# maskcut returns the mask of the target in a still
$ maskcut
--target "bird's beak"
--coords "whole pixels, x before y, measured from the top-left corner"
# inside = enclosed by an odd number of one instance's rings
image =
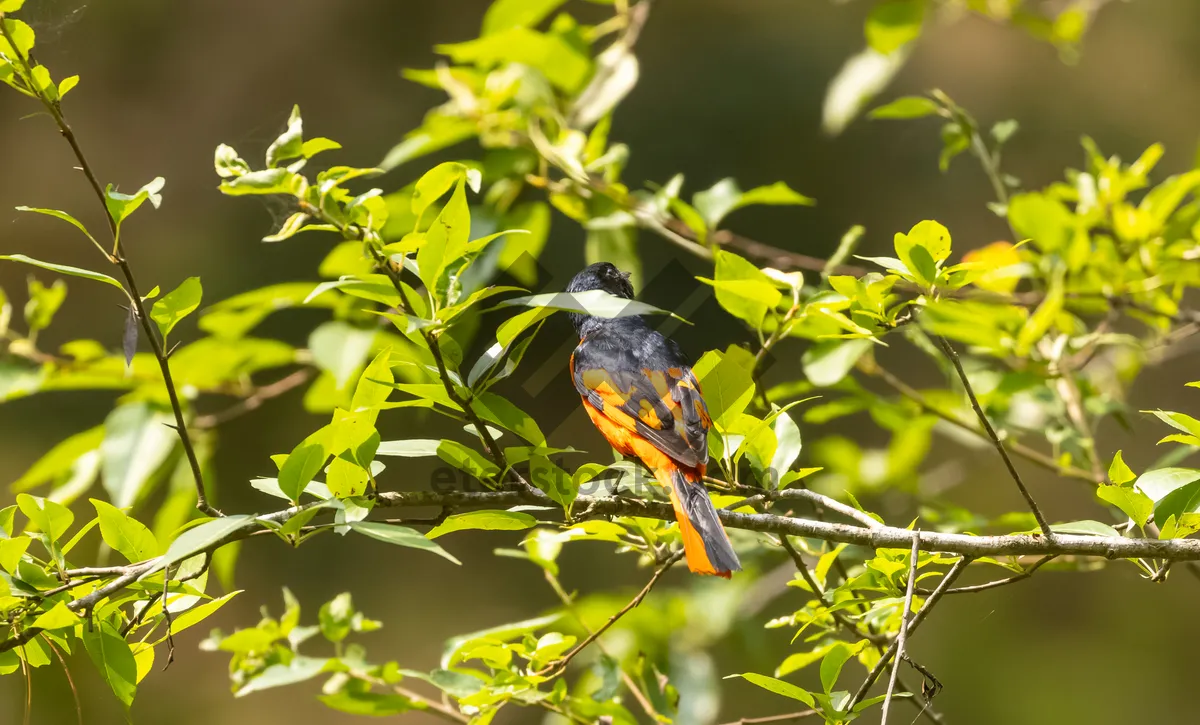
[[[622,276],[628,281],[631,277],[631,272],[621,272]]]

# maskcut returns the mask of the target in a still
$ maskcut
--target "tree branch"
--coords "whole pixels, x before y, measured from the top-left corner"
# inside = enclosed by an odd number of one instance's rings
[[[1200,540],[1109,537],[1057,533],[1052,537],[1026,534],[980,535],[922,532],[920,550],[958,554],[967,558],[1033,555],[1068,555],[1114,559],[1153,558],[1170,561],[1200,561]],[[724,527],[781,535],[797,536],[872,548],[903,549],[911,545],[912,532],[907,529],[882,525],[873,528],[777,515],[717,510]],[[544,505],[550,500],[542,491],[521,489],[500,491],[408,492],[383,491],[378,494],[377,508],[493,508],[534,503]],[[621,497],[580,496],[575,501],[582,518],[641,517],[674,522],[675,514],[669,503]],[[66,605],[72,610],[84,610],[154,569],[160,560],[156,558],[123,567],[98,569],[116,578]],[[280,524],[319,503],[310,503],[259,516],[193,554],[210,553],[227,544],[254,536],[262,521]],[[0,652],[10,650],[38,634],[32,628],[0,643]],[[940,596],[946,578],[931,597]],[[914,620],[914,625],[924,617],[924,607]]]
[[[910,634],[918,628],[941,597],[957,578],[971,561],[971,557],[964,556],[944,575],[938,586],[922,606],[903,631]],[[883,655],[864,681],[847,706],[846,710],[852,710],[866,695],[898,648],[899,636]],[[910,540],[918,538],[917,548],[924,542],[925,535],[914,537],[912,532],[908,532]]]
[[[216,427],[258,408],[266,401],[280,396],[302,385],[312,378],[314,371],[310,368],[302,368],[273,383],[259,387],[252,392],[249,396],[225,409],[214,413],[195,417],[194,426],[199,429],[207,429]]]
[[[117,222],[108,209],[105,192],[63,114],[59,101],[48,97],[33,83],[29,83],[30,89],[42,103],[55,122],[61,134],[70,146],[104,213],[113,243],[113,252],[106,255],[110,262],[119,266],[125,279],[131,307],[149,343],[160,368],[176,422],[175,426],[194,478],[197,494],[196,508],[210,516],[217,517],[223,515],[208,503],[203,482],[201,467],[187,429],[187,424],[172,377],[165,349],[152,326],[133,274],[119,243],[119,230]],[[19,51],[15,53],[27,79],[33,77],[28,57]],[[12,38],[5,23],[0,22],[0,31],[13,49],[19,47]]]
[[[546,675],[552,678],[563,672],[571,660],[590,645],[627,613],[639,605],[652,589],[664,573],[682,558],[684,553],[682,549],[670,556],[655,572],[647,583],[630,602],[612,616],[599,628],[559,659],[551,663],[535,674],[540,676]]]
[[[985,431],[930,403],[924,395],[900,379],[888,370],[876,363],[865,362],[865,358],[860,361],[859,369],[866,374],[878,378],[902,396],[917,404],[923,411],[937,416],[963,430],[985,439],[989,439]],[[1075,467],[1062,465],[1052,457],[1046,454],[1015,441],[1008,441],[1004,444],[1009,451],[1035,464],[1060,476],[1077,479],[1093,484],[1102,483],[1086,470]]]
[[[933,337],[954,367],[967,395],[971,405],[988,436],[1003,460],[1007,469],[1027,503],[1044,535],[1048,538],[1053,538],[1054,533],[1045,517],[1031,495],[1009,456],[1004,444],[997,434],[979,403],[959,358],[957,353],[945,338],[938,336]]]
[[[912,605],[914,587],[918,572],[918,561],[920,538],[920,530],[913,531],[909,572],[900,626],[895,642],[895,656],[893,660],[892,672],[885,697],[882,704],[881,725],[886,725],[890,707],[899,672],[899,667],[905,656],[905,646],[907,638],[909,621],[909,615]]]
[[[1058,557],[1056,553],[1041,558],[1027,569],[1018,574],[1002,579],[981,584],[954,588],[943,593],[948,595],[955,594],[976,593],[1004,586],[1028,579],[1042,566]],[[932,591],[925,589],[918,589],[918,592],[924,596],[930,595]]]

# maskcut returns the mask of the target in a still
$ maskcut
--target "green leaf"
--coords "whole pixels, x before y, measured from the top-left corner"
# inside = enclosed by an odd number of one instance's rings
[[[87,652],[104,679],[127,710],[131,705],[136,691],[137,673],[137,666],[129,645],[114,627],[108,621],[99,621],[92,626],[83,628],[82,638]]]
[[[1154,502],[1145,494],[1135,488],[1116,485],[1102,485],[1097,488],[1097,496],[1102,500],[1117,507],[1140,527],[1144,525],[1154,509]]]
[[[98,241],[94,238],[82,223],[69,214],[59,210],[44,208],[36,208],[25,206],[17,206],[15,210],[41,214],[54,217],[67,222],[75,227],[88,237],[96,246],[102,248]],[[116,283],[118,287],[121,284]]]
[[[724,680],[736,677],[742,678],[763,689],[801,702],[811,707],[815,702],[811,693],[793,684],[771,677],[755,673],[743,673],[725,676]]]
[[[157,325],[164,340],[177,324],[199,306],[202,296],[202,287],[199,277],[189,277],[174,290],[155,302],[150,313],[150,317]]]
[[[467,180],[475,192],[479,191],[481,176],[479,171],[459,162],[445,162],[434,167],[424,174],[415,184],[412,195],[412,212],[419,222],[426,209],[449,191],[461,180]]]
[[[369,691],[343,690],[333,694],[318,695],[317,699],[331,709],[354,715],[384,717],[400,714],[412,709],[422,709],[411,699],[399,694],[380,693]]]
[[[442,460],[480,480],[486,481],[493,478],[500,473],[499,467],[478,452],[460,443],[450,440],[441,440],[437,449],[437,454]]]
[[[0,568],[12,575],[16,572],[18,565],[32,540],[29,536],[19,536],[8,538],[0,538]]]
[[[518,435],[527,441],[537,446],[546,446],[546,439],[533,417],[520,409],[508,400],[494,393],[484,392],[473,398],[470,406],[483,420],[497,425]]]
[[[78,83],[81,78],[77,75],[73,75],[67,77],[60,81],[57,88],[57,92],[60,99],[65,96],[67,92],[74,88]]]
[[[590,59],[558,35],[545,34],[523,27],[514,27],[473,40],[455,44],[435,46],[435,50],[450,57],[456,63],[475,64],[484,67],[505,63],[517,63],[528,66],[542,73],[551,84],[569,93],[574,93],[582,87],[591,71]]]
[[[841,381],[854,367],[857,362],[873,345],[870,339],[858,338],[846,340],[828,340],[815,343],[801,356],[805,375],[811,383],[820,387],[829,387]]]
[[[883,54],[868,47],[847,59],[828,87],[822,108],[822,129],[833,135],[840,134],[870,100],[886,87],[903,66],[907,56],[906,52]]]
[[[65,603],[60,601],[49,610],[42,613],[34,620],[32,627],[47,630],[56,630],[74,626],[80,622],[80,617],[70,610]]]
[[[341,149],[342,144],[327,138],[319,137],[304,141],[301,147],[301,156],[307,159],[325,151]]]
[[[583,292],[573,293],[562,292],[533,295],[502,301],[496,307],[524,306],[582,313],[607,319],[650,314],[668,314],[677,319],[683,319],[672,313],[636,300],[625,299],[608,293],[602,290],[591,290]]]
[[[475,135],[477,129],[476,122],[471,119],[441,114],[435,110],[427,115],[422,126],[407,134],[402,142],[392,148],[378,166],[385,171],[391,170],[411,160],[459,143]]]
[[[1171,517],[1177,519],[1181,529],[1184,524],[1184,520],[1188,515],[1200,513],[1200,481],[1193,481],[1174,490],[1156,502],[1154,515],[1155,521],[1164,522]]]
[[[65,299],[67,292],[67,286],[61,279],[57,280],[49,287],[45,286],[38,280],[31,276],[28,281],[29,298],[24,308],[24,317],[31,333],[35,333],[49,326]]]
[[[470,232],[470,214],[466,199],[465,178],[459,177],[449,199],[426,234],[426,242],[418,251],[416,257],[421,279],[430,291],[439,291],[438,283],[448,265],[459,260],[466,251]]]
[[[12,491],[16,493],[24,492],[41,485],[58,480],[69,474],[76,463],[83,455],[95,450],[100,446],[104,436],[104,427],[101,425],[71,436],[60,442],[38,460],[18,479],[11,486]]]
[[[946,227],[935,221],[925,220],[913,226],[907,234],[895,234],[894,245],[898,257],[911,271],[920,273],[925,282],[932,284],[936,279],[935,263],[940,263],[947,259],[951,251],[951,237]],[[923,259],[919,261],[913,258],[913,251],[918,248],[928,253],[929,260]],[[923,272],[920,267],[925,267]]]
[[[914,119],[936,114],[940,108],[933,100],[920,96],[910,96],[897,99],[889,103],[873,109],[868,116],[873,119]]]
[[[495,0],[489,7],[484,16],[481,35],[487,35],[518,27],[535,27],[567,0]]]
[[[192,556],[222,541],[234,533],[253,525],[254,517],[250,515],[232,515],[209,520],[185,531],[172,542],[152,570],[143,575],[142,579],[151,574]]]
[[[278,482],[281,490],[292,502],[297,502],[304,489],[322,469],[331,453],[329,449],[329,430],[323,428],[305,439],[292,450],[280,469]]]
[[[823,658],[820,668],[820,676],[823,688],[826,693],[830,693],[836,684],[841,671],[847,661],[858,654],[868,643],[865,639],[853,645],[843,642],[836,643]]]
[[[25,0],[0,0],[0,13],[11,13],[15,12],[21,8]]]
[[[333,321],[320,324],[309,336],[308,345],[317,367],[332,374],[339,390],[344,388],[346,384],[364,364],[377,334],[376,330],[357,327],[341,321]]]
[[[105,189],[105,203],[110,215],[119,228],[121,223],[148,199],[156,210],[161,205],[161,197],[159,193],[165,185],[165,178],[157,177],[130,196],[116,191],[110,183]]]
[[[510,235],[505,239],[497,260],[497,268],[510,274],[524,286],[531,287],[537,283],[538,267],[536,262],[545,246],[548,239],[551,222],[550,206],[544,202],[525,202],[510,209],[501,222],[501,228],[526,230],[530,234],[520,235]]]
[[[778,181],[770,185],[753,188],[741,194],[733,209],[754,205],[791,206],[810,206],[816,203],[813,199],[798,193],[789,187],[785,182]]]
[[[568,513],[578,495],[581,478],[573,476],[542,455],[533,455],[529,458],[531,483],[548,494],[551,498],[562,506]]]
[[[426,534],[427,538],[434,539],[449,533],[466,530],[501,530],[505,531],[530,529],[537,524],[537,519],[528,513],[502,510],[481,510],[459,514],[452,514]]]
[[[381,442],[375,455],[410,457],[421,457],[436,456],[441,441],[436,439],[410,439],[402,440]]]
[[[1108,478],[1114,484],[1121,486],[1129,482],[1134,480],[1136,476],[1123,460],[1122,451],[1118,450],[1115,454],[1108,470]]]
[[[303,150],[302,125],[301,113],[298,105],[294,105],[288,120],[286,130],[271,143],[266,152],[265,163],[267,168],[274,168],[282,162],[302,156]]]
[[[1115,537],[1119,538],[1121,534],[1109,525],[1092,520],[1084,520],[1075,522],[1056,524],[1051,525],[1051,530],[1057,533],[1073,534],[1077,535],[1111,537]]]
[[[865,25],[865,36],[870,47],[876,51],[885,55],[891,54],[919,37],[921,33],[926,4],[926,0],[883,0],[876,4],[870,13]]]
[[[1195,469],[1170,467],[1147,471],[1137,478],[1135,486],[1157,503],[1174,491],[1195,481],[1200,480],[1200,470]]]
[[[1200,421],[1188,415],[1181,413],[1169,411],[1165,411],[1161,410],[1144,410],[1139,412],[1153,414],[1163,422],[1180,431],[1194,437],[1200,437]]]
[[[1045,336],[1057,319],[1059,314],[1063,310],[1064,292],[1061,281],[1055,281],[1041,303],[1030,317],[1028,322],[1022,326],[1017,338],[1014,348],[1014,353],[1021,357],[1028,356],[1038,342]]]
[[[604,118],[611,118],[610,114],[628,95],[636,85],[640,75],[640,64],[629,43],[617,42],[609,46],[595,58],[595,70],[588,84],[575,100],[571,113],[574,127],[587,128]]]
[[[279,194],[290,195],[303,191],[306,183],[303,177],[285,168],[275,168],[253,171],[241,174],[221,183],[218,189],[223,193],[230,196]]]
[[[21,254],[13,255],[0,255],[0,259],[28,264],[64,274],[99,281],[113,286],[125,293],[124,287],[115,279],[106,275],[79,268],[40,261]]]
[[[135,402],[119,406],[110,413],[104,424],[105,436],[101,446],[103,461],[103,484],[113,505],[122,509],[132,506],[160,468],[176,445],[177,435],[168,425],[174,425],[173,417],[148,403]]]
[[[811,205],[815,202],[810,198],[796,192],[782,181],[766,186],[762,186],[743,192],[733,178],[726,178],[719,181],[707,190],[696,193],[693,197],[693,206],[706,223],[709,229],[716,229],[725,216],[742,207],[753,205]]]
[[[711,419],[722,431],[729,428],[749,403],[754,394],[755,386],[752,374],[753,356],[742,348],[732,345],[724,351],[710,351],[705,353],[692,369],[700,383]]]
[[[24,514],[37,529],[46,534],[50,541],[54,542],[59,540],[70,527],[74,520],[74,516],[69,509],[51,500],[26,494],[18,494],[16,498],[17,505]]]
[[[207,602],[176,615],[172,619],[170,629],[172,634],[176,635],[192,626],[201,622],[209,617],[226,604],[234,597],[240,594],[243,590],[236,590],[216,599]]]
[[[151,531],[144,525],[110,504],[94,499],[89,499],[97,511],[102,537],[106,543],[132,563],[140,562],[157,556],[160,552],[159,544]]]
[[[718,302],[726,311],[757,329],[762,327],[767,312],[774,310],[782,298],[782,294],[773,281],[756,266],[736,254],[722,250],[716,250],[714,279],[697,278],[703,282],[712,285]]]
[[[326,671],[326,667],[331,660],[298,655],[286,664],[279,663],[270,665],[257,674],[234,693],[234,697],[242,697],[248,694],[281,686],[295,684],[309,680],[321,674]]]
[[[413,529],[407,527],[379,522],[365,521],[359,521],[348,524],[352,530],[387,543],[405,547],[420,549],[434,553],[460,566],[461,562],[432,541]]]
[[[1065,248],[1074,235],[1075,217],[1062,202],[1038,193],[1017,194],[1010,199],[1008,207],[1008,220],[1020,237],[1032,239],[1043,251],[1052,252]]]

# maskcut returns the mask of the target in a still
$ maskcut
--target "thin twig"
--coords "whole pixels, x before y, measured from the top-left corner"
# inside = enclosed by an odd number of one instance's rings
[[[811,709],[785,714],[760,717],[744,717],[737,720],[726,723],[723,725],[763,725],[773,723],[783,723],[796,721],[819,714],[819,710]]]
[[[1043,534],[1048,538],[1053,538],[1054,534],[1047,520],[1031,495],[1007,452],[1004,444],[996,432],[979,403],[957,353],[946,339],[938,335],[933,337],[954,367],[967,395],[971,405],[988,436],[1004,462],[1010,474],[1033,514]]]
[[[937,416],[963,430],[987,440],[988,436],[985,431],[930,403],[924,395],[901,380],[887,369],[877,364],[865,364],[859,366],[860,370],[881,380],[902,396],[914,402],[926,412]],[[1082,480],[1093,485],[1102,482],[1083,469],[1061,464],[1053,457],[1015,441],[1007,441],[1005,445],[1009,451],[1060,476]]]
[[[132,310],[150,344],[161,371],[175,419],[177,432],[193,475],[197,493],[196,508],[207,515],[215,517],[223,515],[207,502],[200,465],[188,432],[185,418],[171,374],[167,356],[147,313],[133,274],[120,244],[117,221],[108,210],[105,193],[70,126],[63,115],[59,101],[49,98],[33,84],[29,85],[54,120],[61,134],[70,146],[104,213],[113,241],[113,252],[107,256],[110,262],[119,266],[125,279]],[[27,57],[18,50],[16,56],[27,78],[32,78],[32,71]],[[0,31],[13,49],[18,47],[11,37],[6,24],[0,22]]]
[[[867,513],[829,497],[808,489],[800,488],[793,488],[778,490],[770,490],[729,482],[706,475],[704,481],[730,491],[747,494],[751,497],[760,497],[770,502],[781,501],[803,500],[827,508],[870,528],[875,528],[884,525]]]
[[[886,725],[890,707],[896,684],[901,663],[905,655],[905,648],[908,631],[909,614],[911,610],[915,583],[918,573],[918,562],[920,539],[920,530],[913,531],[909,572],[903,609],[901,613],[901,621],[895,644],[892,672],[884,700],[882,704],[881,725]]]
[[[549,664],[535,674],[542,676],[554,677],[563,672],[571,660],[594,642],[626,614],[640,604],[653,588],[664,573],[682,558],[684,553],[682,549],[670,556],[655,572],[647,583],[630,602],[609,618],[606,622],[558,660]]]
[[[631,675],[623,667],[617,666],[622,681],[632,694],[648,717],[655,722],[660,722],[661,718],[654,706]],[[582,628],[590,634],[592,631],[574,607],[573,598],[563,588],[557,577],[547,570],[544,575],[552,589],[560,599],[567,610],[571,613]],[[597,648],[604,654],[610,656],[603,643],[596,641]]]
[[[971,557],[963,557],[957,561],[943,577],[937,588],[933,592],[914,616],[906,628],[907,636],[916,630],[932,610],[934,606],[971,561]],[[865,696],[896,652],[898,639],[892,644],[868,674],[866,678],[847,706],[846,710],[852,710]],[[923,534],[918,546],[923,543],[928,534]],[[907,532],[911,540],[913,532]]]
[[[280,396],[304,384],[312,378],[314,371],[310,368],[302,368],[275,382],[257,388],[249,396],[225,409],[214,413],[195,417],[194,426],[198,429],[207,429],[216,427],[258,408],[266,401]]]
[[[82,709],[78,691],[74,682],[68,666],[57,646],[47,638],[46,643],[55,655],[63,669],[71,691],[76,712],[78,725],[83,725],[83,720]]]
[[[981,584],[954,588],[944,592],[948,595],[957,594],[976,593],[1004,586],[1028,579],[1043,565],[1057,558],[1059,555],[1048,555],[1041,558],[1027,569],[1015,575],[1002,579]],[[918,589],[918,594],[929,595],[931,591],[923,589]]]
[[[798,572],[823,606],[828,607],[832,604],[826,600],[826,593],[810,572],[800,553],[789,540],[786,536],[780,536],[780,543],[792,559]],[[836,623],[855,636],[867,639],[876,645],[888,642],[888,637],[869,632],[864,633],[860,628],[841,611],[833,611],[829,613]]]

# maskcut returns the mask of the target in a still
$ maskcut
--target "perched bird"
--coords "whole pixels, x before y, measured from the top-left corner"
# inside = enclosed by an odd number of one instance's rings
[[[668,491],[683,539],[687,563],[692,572],[727,577],[741,569],[739,560],[720,522],[703,482],[707,459],[707,432],[712,424],[698,382],[677,344],[646,325],[639,315],[608,319],[572,312],[571,320],[581,340],[571,357],[571,374],[589,417],[614,449],[626,456],[635,456],[653,472],[657,482]],[[592,264],[575,276],[566,290],[570,293],[600,289],[627,300],[635,296],[627,275],[608,262]]]

